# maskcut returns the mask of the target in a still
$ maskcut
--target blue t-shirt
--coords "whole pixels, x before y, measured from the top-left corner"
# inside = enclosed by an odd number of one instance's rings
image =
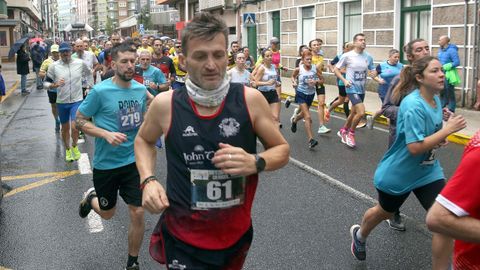
[[[352,49],[352,51],[345,53],[341,56],[339,62],[335,65],[339,69],[346,67],[346,80],[351,82],[351,86],[345,89],[348,94],[365,94],[365,85],[367,80],[368,70],[374,70],[373,59],[367,52],[358,53]]]
[[[391,82],[396,75],[400,74],[400,73],[403,68],[403,64],[399,62],[395,65],[392,65],[387,62],[389,61],[385,61],[376,66],[376,70],[378,74],[385,82],[385,84],[380,84],[378,89],[378,93],[381,97],[385,97]]]
[[[394,195],[401,195],[428,184],[445,178],[442,168],[439,163],[435,158],[435,149],[415,156],[410,153],[407,147],[408,144],[422,141],[442,128],[442,109],[440,100],[438,96],[434,97],[436,108],[431,107],[422,97],[418,89],[416,89],[402,100],[398,113],[396,139],[392,146],[386,153],[380,162],[375,172],[374,179],[374,184],[376,188],[386,193]]]
[[[155,96],[160,93],[158,92],[160,91],[149,88],[150,82],[153,82],[158,85],[158,84],[162,84],[166,83],[166,79],[165,76],[161,70],[155,67],[150,65],[147,69],[148,70],[143,70],[143,83],[150,93]]]
[[[118,168],[135,162],[134,149],[134,140],[139,128],[143,121],[143,115],[146,110],[146,101],[147,103],[146,89],[143,85],[131,79],[131,88],[121,88],[109,78],[94,86],[80,106],[79,111],[84,115],[88,117],[92,117],[96,126],[111,132],[121,132],[127,135],[127,141],[117,146],[112,146],[104,138],[95,138],[95,151],[93,161],[94,168],[104,170]]]

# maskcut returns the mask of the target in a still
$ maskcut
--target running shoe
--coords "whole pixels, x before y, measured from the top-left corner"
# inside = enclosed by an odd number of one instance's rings
[[[78,146],[73,147],[71,149],[72,155],[74,160],[79,160],[81,156],[81,152],[79,151]]]
[[[353,225],[350,229],[350,234],[352,239],[351,250],[352,255],[357,259],[362,261],[366,259],[366,243],[364,242],[362,243],[357,237],[357,232],[360,228],[360,225],[356,224],[357,225]]]
[[[74,160],[74,158],[73,158],[71,149],[67,149],[66,151],[65,160],[68,162],[73,162]]]
[[[371,130],[373,129],[374,121],[374,119],[372,115],[368,115],[366,116],[367,124],[367,128]]]
[[[87,192],[84,193],[84,196],[80,203],[79,210],[79,214],[81,218],[86,218],[92,209],[91,202],[92,198],[97,196],[95,190],[93,186],[92,188],[88,189]]]
[[[128,266],[124,269],[127,270],[139,270],[140,268],[139,269],[139,264],[137,263],[133,263],[135,264],[129,267]]]
[[[314,139],[310,139],[309,143],[308,145],[309,149],[313,149],[314,147],[318,145],[318,141],[317,141]]]
[[[321,126],[320,126],[317,133],[320,134],[325,134],[331,131],[332,130],[328,128],[324,125],[323,125]]]
[[[359,120],[361,121],[357,124],[356,128],[363,128],[367,126],[367,122],[366,121],[362,119],[363,120]]]
[[[290,119],[291,125],[291,129],[292,133],[296,133],[297,129],[297,124],[298,123],[294,122],[295,117],[293,117]]]
[[[346,142],[347,146],[350,146],[348,147],[354,148],[356,146],[355,139],[355,133],[351,132],[348,132],[347,136],[346,137]]]
[[[391,229],[399,231],[405,231],[406,229],[403,219],[398,212],[391,218],[386,220],[387,223]]]
[[[337,133],[337,137],[338,135],[341,139],[341,142],[345,144],[346,144],[347,135],[347,131],[346,130],[342,128],[343,129],[340,129]]]
[[[330,112],[327,106],[324,106],[324,119],[325,123],[328,123],[330,119]]]
[[[285,102],[285,108],[289,108],[290,104],[291,106],[291,100],[292,102],[291,97],[287,97],[286,101]]]

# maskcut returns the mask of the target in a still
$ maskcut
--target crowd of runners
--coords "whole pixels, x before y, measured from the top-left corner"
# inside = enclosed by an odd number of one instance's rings
[[[80,203],[79,214],[84,219],[93,210],[106,220],[115,215],[118,193],[128,206],[130,219],[126,269],[139,269],[138,256],[145,230],[144,210],[162,215],[151,237],[150,252],[153,258],[171,269],[241,269],[252,241],[253,231],[250,212],[260,172],[277,170],[289,161],[289,145],[280,132],[282,125],[280,118],[282,84],[291,83],[295,89],[295,98],[286,100],[285,108],[297,102],[290,120],[290,131],[296,133],[299,122],[304,124],[308,148],[312,149],[319,144],[313,132],[314,122],[310,108],[316,96],[318,134],[324,136],[331,131],[327,126],[332,110],[343,105],[347,119],[337,134],[340,142],[351,148],[356,147],[355,129],[366,125],[372,127],[375,118],[383,114],[390,121],[390,145],[373,176],[378,195],[378,205],[366,211],[360,224],[351,226],[351,252],[359,260],[366,260],[366,238],[381,221],[387,220],[393,229],[406,230],[398,210],[412,191],[426,210],[432,209],[428,215],[428,226],[434,231],[432,245],[434,269],[448,269],[453,246],[452,238],[456,238],[454,269],[480,269],[480,196],[475,196],[473,192],[480,189],[480,171],[473,165],[480,160],[478,133],[472,140],[452,181],[444,188],[446,181],[440,164],[435,158],[435,150],[445,145],[447,136],[464,128],[466,124],[463,117],[454,113],[448,102],[442,104],[439,95],[445,88],[445,65],[451,55],[430,56],[429,43],[422,39],[412,40],[402,48],[409,62],[406,66],[399,62],[399,49],[390,50],[385,61],[375,66],[372,58],[367,52],[365,35],[358,33],[333,60],[326,63],[321,39],[315,39],[300,47],[296,65],[291,71],[291,81],[281,81],[281,73],[289,69],[282,64],[279,38],[272,38],[268,47],[261,49],[257,61],[235,41],[228,44],[228,29],[222,20],[207,13],[199,13],[189,23],[178,40],[149,37],[138,39],[125,38],[115,33],[106,41],[97,42],[86,38],[49,47],[50,56],[40,67],[39,74],[48,93],[56,131],[61,133],[67,163],[81,158],[78,142],[80,132],[95,138],[93,187],[86,192]],[[378,93],[383,104],[373,116],[365,117],[364,96],[368,76],[379,83]],[[327,107],[323,73],[327,68],[337,77],[338,95]],[[168,175],[165,188],[155,177],[156,151],[165,148]],[[257,137],[266,150],[257,152]]]

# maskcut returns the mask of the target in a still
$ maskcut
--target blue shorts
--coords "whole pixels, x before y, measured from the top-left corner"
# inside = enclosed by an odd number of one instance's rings
[[[82,101],[77,101],[79,102],[61,104],[57,103],[57,108],[60,121],[61,124],[74,121],[76,118],[76,113]]]
[[[349,93],[347,93],[347,95],[353,106],[354,106],[360,103],[363,103],[365,96],[365,94]]]
[[[297,91],[296,90],[295,98],[295,102],[300,105],[301,104],[305,103],[309,108],[314,100],[315,94],[308,95],[304,93]]]

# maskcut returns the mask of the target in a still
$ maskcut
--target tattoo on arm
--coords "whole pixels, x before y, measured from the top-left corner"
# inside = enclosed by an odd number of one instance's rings
[[[82,130],[83,126],[88,122],[86,119],[79,118],[77,117],[75,121],[75,125],[78,130]]]

